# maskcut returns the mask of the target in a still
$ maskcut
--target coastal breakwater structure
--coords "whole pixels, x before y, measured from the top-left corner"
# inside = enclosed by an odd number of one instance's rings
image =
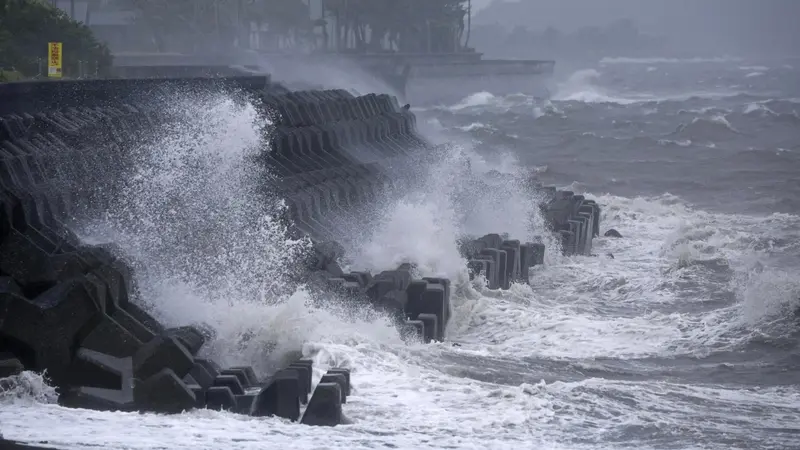
[[[365,308],[378,308],[394,315],[405,337],[427,341],[444,341],[454,296],[450,279],[415,277],[411,263],[379,273],[344,272],[339,264],[343,255],[341,218],[358,216],[382,197],[399,196],[413,180],[413,169],[429,159],[432,147],[416,130],[415,116],[388,94],[355,96],[341,89],[293,92],[263,76],[219,78],[82,80],[0,84],[0,387],[22,371],[43,372],[59,394],[60,405],[109,410],[175,413],[195,408],[222,409],[255,416],[277,416],[312,425],[336,425],[344,422],[343,407],[352,390],[349,368],[331,368],[321,374],[310,359],[296,358],[269,374],[259,374],[251,367],[220,367],[205,351],[215,332],[199,323],[166,328],[144,304],[133,266],[114,244],[87,244],[73,231],[74,222],[100,217],[116,200],[123,181],[130,177],[136,162],[133,149],[170,122],[163,104],[189,92],[218,92],[256,104],[269,128],[260,163],[266,165],[273,178],[264,186],[287,201],[285,221],[291,234],[311,240],[314,252],[304,262],[305,276],[332,294],[343,295]],[[461,249],[472,276],[484,276],[490,289],[508,289],[513,282],[529,282],[529,268],[543,262],[545,248],[541,242],[521,242],[495,233],[464,242]],[[600,211],[596,203],[573,193],[540,186],[543,213],[566,254],[591,254],[592,238],[598,235]]]

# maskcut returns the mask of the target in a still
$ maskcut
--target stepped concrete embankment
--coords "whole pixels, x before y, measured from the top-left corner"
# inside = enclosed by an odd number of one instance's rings
[[[121,181],[129,177],[135,163],[130,149],[146,141],[172,119],[163,106],[188,92],[222,92],[257,104],[269,129],[269,141],[260,161],[274,177],[269,186],[286,199],[292,232],[309,237],[315,246],[306,268],[326,289],[395,314],[406,337],[443,341],[451,312],[451,281],[443,278],[415,278],[410,264],[379,273],[342,271],[341,218],[353,218],[382,198],[401,195],[411,180],[401,175],[429,156],[431,145],[417,133],[415,117],[391,96],[376,94],[356,96],[341,90],[291,92],[263,76],[219,79],[52,81],[0,85],[0,354],[0,378],[11,377],[24,370],[45,372],[64,405],[99,409],[177,412],[193,408],[223,409],[256,416],[274,415],[313,425],[334,425],[342,422],[342,407],[352,389],[349,369],[330,368],[316,385],[312,385],[313,362],[301,358],[260,379],[251,367],[219,367],[203,350],[213,334],[199,326],[166,327],[143,307],[132,267],[113,245],[88,245],[72,231],[73,222],[98,217],[116,201]],[[545,248],[541,242],[521,242],[495,233],[464,243],[461,249],[473,276],[484,275],[492,289],[508,289],[513,282],[527,282],[530,267],[543,263]],[[568,254],[588,254],[599,229],[599,206],[582,196],[541,187],[543,213]]]

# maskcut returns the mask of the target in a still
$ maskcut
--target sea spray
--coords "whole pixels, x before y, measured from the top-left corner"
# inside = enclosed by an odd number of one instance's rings
[[[300,349],[305,338],[313,332],[312,325],[301,320],[311,315],[307,310],[308,294],[294,280],[297,263],[309,248],[309,241],[288,239],[280,218],[286,205],[269,189],[273,179],[257,156],[266,151],[267,123],[251,104],[220,95],[189,95],[175,102],[164,113],[169,119],[150,141],[135,149],[135,164],[129,179],[123,182],[120,206],[109,211],[102,220],[85,225],[83,232],[91,241],[112,241],[119,245],[134,268],[141,300],[156,317],[169,326],[200,322],[211,324],[218,337],[206,349],[224,364],[251,364],[263,372],[269,369],[268,353],[276,348],[287,351]]]
[[[373,271],[394,270],[400,263],[412,263],[417,276],[443,276],[452,280],[454,287],[451,302],[454,311],[447,332],[452,337],[468,327],[481,296],[475,289],[484,290],[481,285],[482,276],[470,283],[466,267],[466,261],[460,253],[460,241],[470,236],[477,237],[491,233],[499,233],[523,242],[544,241],[549,251],[560,253],[560,247],[547,227],[538,205],[543,199],[531,182],[531,175],[522,169],[509,152],[502,152],[490,161],[474,151],[467,143],[436,146],[434,160],[416,181],[412,188],[395,199],[384,199],[377,207],[381,212],[378,221],[363,230],[363,238],[351,250],[349,269]],[[546,261],[553,262],[558,257],[549,255]]]
[[[47,378],[46,373],[36,373],[29,371],[23,371],[23,372],[4,379],[0,383],[0,406],[15,403],[25,404],[26,403],[56,403],[58,396],[55,388],[47,384]],[[4,431],[3,430],[0,421],[0,432]]]

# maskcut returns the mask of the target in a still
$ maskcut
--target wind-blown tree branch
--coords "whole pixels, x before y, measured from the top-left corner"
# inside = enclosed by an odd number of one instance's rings
[[[61,42],[63,46],[62,70],[66,76],[78,76],[80,65],[93,71],[96,67],[99,75],[106,75],[111,67],[112,57],[107,47],[96,39],[88,27],[68,17],[67,13],[52,6],[50,2],[37,0],[0,0],[0,69],[11,68],[25,76],[34,76],[39,73],[40,65],[46,70],[48,55],[48,42]]]

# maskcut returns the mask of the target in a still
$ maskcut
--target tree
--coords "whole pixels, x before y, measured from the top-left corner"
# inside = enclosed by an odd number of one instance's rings
[[[253,17],[259,17],[259,23],[266,24],[268,28],[279,41],[288,46],[301,42],[306,43],[311,34],[314,25],[310,16],[309,6],[301,0],[256,0],[251,2],[250,8],[254,13]]]
[[[157,50],[161,52],[174,50],[191,52],[215,48],[219,51],[224,51],[235,46],[236,41],[242,38],[249,30],[250,23],[267,26],[273,36],[285,42],[294,42],[309,34],[313,26],[310,17],[308,5],[301,0],[128,0],[138,14],[140,23],[149,30]]]
[[[78,76],[81,64],[85,68],[96,69],[101,76],[108,73],[113,60],[107,47],[96,39],[88,27],[69,18],[65,12],[53,6],[49,2],[40,0],[0,0],[0,68],[11,68],[25,76],[34,76],[40,73],[40,61],[46,70],[48,51],[48,42],[61,42],[63,46],[63,71],[66,76]]]
[[[186,47],[207,47],[211,40],[218,40],[219,28],[219,19],[216,1],[212,0],[130,0],[133,7],[137,12],[138,21],[150,32],[157,51],[162,52],[173,50],[186,50]]]

